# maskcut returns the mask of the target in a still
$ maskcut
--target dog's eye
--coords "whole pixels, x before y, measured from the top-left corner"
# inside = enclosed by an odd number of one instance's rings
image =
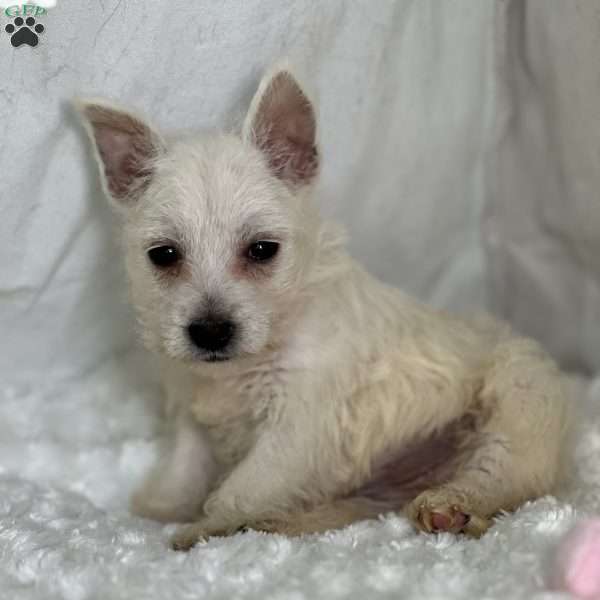
[[[181,257],[179,251],[173,246],[165,245],[152,248],[147,253],[150,260],[155,266],[162,268],[166,268],[171,266],[178,262]]]
[[[279,243],[272,241],[257,241],[249,246],[247,253],[248,258],[256,262],[262,262],[273,258],[279,250]]]

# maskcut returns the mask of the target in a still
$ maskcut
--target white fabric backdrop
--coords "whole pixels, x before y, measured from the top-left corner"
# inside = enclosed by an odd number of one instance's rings
[[[600,366],[600,213],[600,68],[594,57],[600,56],[600,7],[597,2],[548,0],[498,2],[495,32],[496,38],[493,96],[494,128],[487,143],[488,157],[484,235],[487,243],[493,306],[522,330],[544,341],[565,366],[595,372]]]
[[[155,388],[128,352],[135,344],[119,253],[111,235],[111,218],[87,149],[67,102],[75,95],[102,95],[136,107],[166,129],[201,129],[239,121],[264,68],[285,54],[311,75],[319,95],[324,168],[320,200],[323,210],[349,226],[352,252],[380,276],[436,305],[463,311],[487,307],[509,318],[518,328],[543,340],[565,366],[595,372],[600,366],[600,260],[600,122],[598,111],[600,92],[600,14],[594,2],[550,0],[327,0],[162,1],[118,0],[61,0],[43,21],[46,28],[38,47],[11,48],[0,17],[0,429],[0,590],[11,598],[120,598],[209,597],[288,598],[343,597],[546,598],[543,565],[559,534],[580,514],[600,510],[600,474],[596,452],[600,449],[599,381],[589,387],[581,380],[572,397],[587,398],[588,420],[579,437],[578,465],[571,490],[558,501],[543,499],[502,520],[481,543],[416,536],[400,516],[301,543],[252,535],[214,542],[183,557],[166,552],[167,529],[127,515],[127,496],[156,452]]]

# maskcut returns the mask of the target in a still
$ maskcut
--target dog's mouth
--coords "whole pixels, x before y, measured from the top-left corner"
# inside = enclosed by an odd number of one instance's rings
[[[211,363],[224,362],[230,360],[231,357],[226,355],[209,354],[205,356],[201,357],[201,360],[205,362]]]

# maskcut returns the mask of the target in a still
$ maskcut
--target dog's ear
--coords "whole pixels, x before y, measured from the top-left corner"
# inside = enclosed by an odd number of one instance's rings
[[[303,185],[312,182],[318,173],[319,158],[316,140],[317,125],[314,107],[298,82],[287,68],[279,68],[263,78],[253,99],[243,127],[243,136],[257,146],[264,154],[273,173],[283,181],[296,185]]]
[[[152,175],[153,163],[164,149],[164,144],[160,136],[151,128],[141,120],[128,112],[101,100],[78,100],[74,103],[92,143],[101,174],[102,185],[108,196],[118,205],[122,206],[136,200],[148,184]]]

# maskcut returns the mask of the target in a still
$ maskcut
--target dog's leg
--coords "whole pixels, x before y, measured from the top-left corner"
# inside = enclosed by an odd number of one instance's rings
[[[484,533],[491,523],[490,518],[501,510],[512,510],[524,501],[550,492],[556,480],[559,468],[561,447],[570,416],[559,371],[533,341],[515,339],[501,343],[495,351],[493,363],[485,377],[480,399],[492,413],[481,431],[481,442],[448,483],[422,493],[407,506],[407,514],[417,527],[427,532],[438,531],[462,532],[477,537]]]
[[[198,517],[201,512],[202,505],[208,494],[215,472],[215,466],[210,449],[202,431],[193,421],[191,417],[182,414],[177,417],[172,425],[174,429],[168,442],[170,446],[163,451],[161,459],[132,498],[132,509],[137,515],[165,522],[186,522]]]
[[[327,468],[326,464],[307,458],[311,453],[318,452],[320,431],[315,427],[308,430],[300,430],[294,416],[282,414],[273,428],[268,431],[264,431],[250,452],[233,470],[210,496],[204,506],[204,516],[200,521],[181,527],[172,540],[172,547],[184,551],[207,537],[228,535],[253,524],[277,520],[282,516],[295,513],[308,499],[311,504],[318,504],[333,496],[339,487],[335,472],[324,476],[321,472],[318,487],[315,481],[315,472],[306,466],[313,463],[313,468]]]
[[[179,550],[186,550],[201,540],[213,535],[231,534],[237,531],[250,529],[270,533],[277,533],[291,537],[295,537],[307,534],[315,534],[343,528],[358,521],[377,518],[384,511],[380,505],[362,498],[348,498],[333,501],[316,507],[310,510],[278,515],[272,518],[254,521],[250,520],[236,529],[217,530],[211,529],[208,521],[183,528],[173,540],[173,548]],[[204,528],[201,532],[200,527]]]
[[[376,519],[381,513],[386,512],[386,508],[365,498],[355,498],[345,498],[324,504],[303,512],[292,513],[275,518],[247,524],[248,529],[253,529],[295,537],[300,535],[314,533],[321,533],[335,529],[341,529],[359,521],[367,519]]]
[[[204,517],[198,521],[181,527],[172,538],[172,547],[177,550],[186,550],[209,537],[230,535],[250,523],[265,520],[275,513],[280,514],[287,512],[282,508],[287,504],[292,504],[291,495],[302,486],[300,481],[292,482],[286,477],[281,477],[280,473],[289,473],[292,467],[282,464],[276,454],[277,445],[268,448],[264,437],[209,497],[204,506]]]
[[[355,522],[367,519],[374,519],[387,510],[379,504],[366,499],[357,497],[358,498],[347,498],[334,501],[318,506],[313,509],[302,512],[291,513],[283,516],[247,524],[246,528],[272,533],[277,533],[292,537],[308,534],[320,533],[345,527]]]
[[[362,498],[347,498],[320,505],[313,509],[302,512],[293,512],[259,520],[246,519],[244,524],[236,527],[232,526],[222,529],[209,519],[182,528],[172,540],[172,547],[177,550],[187,550],[198,542],[213,536],[230,535],[239,530],[253,529],[253,530],[295,537],[307,534],[314,534],[342,528],[361,520],[377,518],[385,510],[379,505]]]

